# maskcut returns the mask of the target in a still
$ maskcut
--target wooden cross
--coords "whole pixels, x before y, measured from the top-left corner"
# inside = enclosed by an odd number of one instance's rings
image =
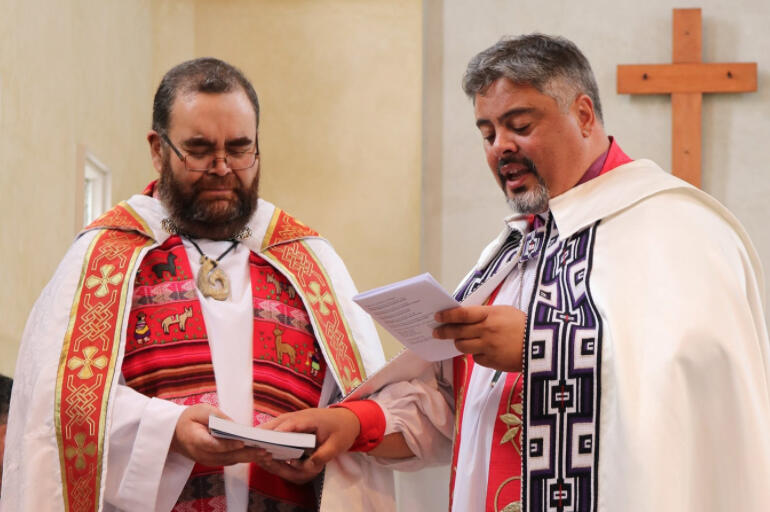
[[[701,8],[689,9],[673,9],[673,64],[617,65],[617,92],[623,94],[671,94],[672,102],[672,168],[675,175],[700,188],[701,182],[701,106],[703,93],[732,92],[752,92],[757,90],[757,63],[702,63],[702,33]]]

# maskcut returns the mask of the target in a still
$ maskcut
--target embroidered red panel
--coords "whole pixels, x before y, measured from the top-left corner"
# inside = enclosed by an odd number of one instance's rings
[[[307,311],[299,294],[287,279],[262,258],[253,253],[250,257],[250,268],[253,290],[254,318],[253,343],[253,388],[256,411],[272,416],[291,411],[317,406],[326,370],[326,363],[316,341]]]
[[[112,228],[124,230],[133,230],[151,237],[152,232],[145,222],[140,218],[128,204],[124,201],[115,206],[96,219],[83,230],[89,230],[95,228]]]
[[[454,432],[453,453],[450,477],[449,512],[452,512],[452,505],[454,494],[454,489],[457,473],[457,466],[461,436],[461,428],[465,402],[468,386],[474,363],[471,355],[463,355],[455,357],[452,361],[453,367],[453,386],[455,401],[455,419]]]
[[[99,508],[105,423],[108,399],[113,380],[114,368],[120,345],[121,329],[128,299],[129,277],[142,249],[151,243],[147,237],[134,232],[111,230],[104,230],[93,239],[86,256],[79,286],[76,292],[67,332],[63,344],[56,391],[54,415],[59,448],[65,510],[84,511],[95,511]],[[124,215],[123,211],[117,209],[117,215]]]
[[[127,385],[147,396],[169,399],[182,404],[190,404],[204,402],[216,405],[214,398],[203,398],[216,392],[209,346],[201,308],[195,289],[195,282],[180,236],[171,236],[163,245],[152,250],[144,258],[136,275],[130,316],[126,340],[126,349],[122,369]]]
[[[306,299],[306,305],[318,328],[319,341],[325,346],[333,364],[344,394],[348,393],[362,382],[365,377],[365,372],[344,315],[325,273],[311,250],[302,242],[285,243],[271,247],[263,255],[271,257],[271,261],[287,270],[295,279],[294,285],[300,288]]]
[[[146,395],[164,398],[183,405],[202,403],[219,404],[205,323],[186,252],[178,235],[146,254],[136,277],[122,372],[128,385]],[[286,278],[260,257],[252,253],[249,260],[253,307],[252,359],[253,365],[253,420],[256,425],[282,413],[318,406],[327,365],[315,341],[309,318],[301,298]],[[250,500],[268,509],[290,505],[314,509],[315,499],[312,484],[297,486],[251,467]],[[174,510],[202,509],[218,510],[225,505],[222,467],[207,467],[196,464]]]
[[[291,216],[282,210],[276,208],[262,244],[263,249],[274,245],[296,240],[307,237],[320,236],[317,232],[310,228],[300,221]]]
[[[521,450],[523,420],[522,407],[523,378],[521,373],[507,373],[506,379],[494,426],[491,450],[487,492],[485,510],[495,511],[514,510],[517,504],[520,508],[521,494],[521,471],[522,467]]]

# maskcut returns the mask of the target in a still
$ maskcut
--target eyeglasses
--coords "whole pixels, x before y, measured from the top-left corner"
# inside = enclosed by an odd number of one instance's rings
[[[226,151],[224,157],[219,157],[212,151],[190,153],[183,155],[170,140],[167,135],[165,133],[160,134],[161,138],[176,154],[185,165],[187,171],[200,172],[208,172],[215,166],[217,160],[224,160],[225,165],[233,171],[239,171],[249,169],[254,165],[259,154],[257,149],[249,151]]]

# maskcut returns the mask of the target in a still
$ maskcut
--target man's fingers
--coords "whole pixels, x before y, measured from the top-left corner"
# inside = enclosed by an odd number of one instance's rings
[[[474,354],[474,359],[478,356],[483,354],[484,346],[483,341],[479,338],[471,338],[467,339],[456,339],[455,344],[456,348],[461,352],[465,354]]]
[[[268,422],[261,424],[259,428],[265,428],[271,430],[283,432],[301,432],[314,433],[317,429],[317,425],[300,412],[290,413],[278,417]]]
[[[475,363],[480,365],[483,366],[490,366],[490,360],[487,354],[483,353],[476,353],[472,355],[472,357]]]
[[[200,447],[202,450],[214,453],[222,453],[240,450],[245,448],[244,443],[241,441],[226,439],[216,438],[208,434],[207,439],[202,440]]]
[[[208,425],[208,419],[210,415],[213,415],[223,419],[231,420],[231,418],[218,408],[206,403],[201,403],[190,406],[186,409],[186,413],[189,417],[191,419],[199,423]]]
[[[307,460],[313,468],[321,468],[338,455],[350,447],[339,446],[341,445],[333,438],[331,438],[320,445]]]
[[[320,472],[320,469],[316,470],[314,465],[310,464],[309,460],[301,461],[297,460],[285,461],[277,461],[274,460],[260,465],[265,470],[282,478],[298,484],[302,484],[311,480]]]
[[[286,415],[282,415],[274,418],[266,422],[262,423],[257,427],[262,428],[269,430],[275,430],[277,426],[288,420],[287,419]]]
[[[242,441],[218,438],[212,436],[205,427],[199,425],[191,433],[187,442],[193,451],[212,453],[212,454],[230,452],[244,448],[244,444]]]
[[[462,324],[477,323],[486,319],[488,313],[485,306],[462,306],[460,307],[454,308],[442,311],[435,314],[435,320],[441,323],[454,324],[452,323]]]
[[[238,463],[244,463],[268,460],[272,460],[269,454],[265,455],[265,450],[252,447],[244,447],[239,449],[221,454],[217,457],[222,460],[221,465],[230,465]]]
[[[477,338],[481,335],[481,327],[477,324],[461,324],[453,323],[451,324],[443,324],[435,328],[433,332],[433,337],[440,339],[451,339],[455,340]]]

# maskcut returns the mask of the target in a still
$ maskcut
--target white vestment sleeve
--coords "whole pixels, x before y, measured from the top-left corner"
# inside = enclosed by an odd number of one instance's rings
[[[147,397],[124,385],[119,385],[114,397],[115,402],[112,411],[107,462],[105,498],[107,511],[111,506],[122,510],[170,511],[175,504],[192,470],[194,462],[186,457],[169,450],[177,421],[185,407],[160,399]]]
[[[430,367],[418,378],[388,385],[370,398],[379,404],[386,418],[386,435],[396,432],[402,433],[408,446],[416,456],[412,458],[398,460],[376,457],[377,462],[390,468],[402,471],[415,471],[428,466],[448,463],[451,459],[454,421],[454,403],[451,386],[445,376],[451,376],[451,359]]]

